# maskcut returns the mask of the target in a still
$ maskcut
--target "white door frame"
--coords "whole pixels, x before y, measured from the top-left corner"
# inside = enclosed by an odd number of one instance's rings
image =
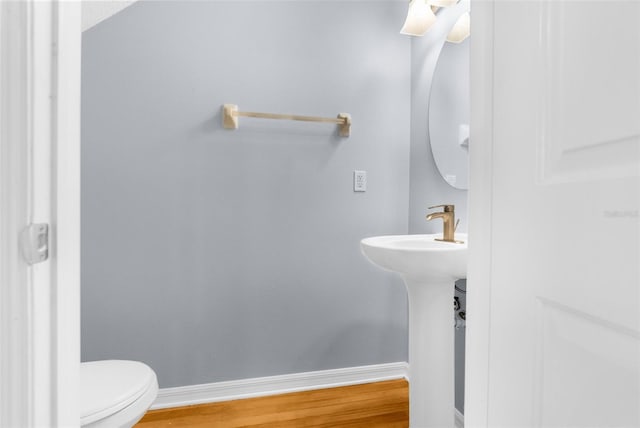
[[[26,0],[20,1],[0,2],[0,325],[0,426],[79,426],[80,302],[80,44],[80,2]],[[26,263],[20,247],[20,235],[30,223],[49,223],[49,260],[33,265]]]
[[[81,57],[80,2],[27,0],[20,2],[0,2],[0,197],[0,426],[75,426],[79,425],[80,301],[80,64]],[[470,231],[473,237],[469,245],[470,252],[467,337],[465,423],[471,427],[487,425],[487,405],[489,334],[490,321],[491,245],[492,140],[493,40],[492,25],[493,1],[473,2],[474,21],[471,54],[471,138],[475,143],[470,149]],[[49,261],[29,267],[20,256],[17,243],[17,232],[33,221],[51,224]]]
[[[470,154],[470,186],[468,194],[469,216],[469,254],[467,300],[467,313],[465,359],[465,410],[464,414],[466,427],[488,427],[489,348],[490,342],[491,272],[492,225],[493,153],[493,49],[494,41],[493,26],[494,0],[473,1],[473,36],[471,40],[470,59],[470,90],[471,94],[470,138],[473,143],[469,148]]]
[[[22,2],[0,2],[0,87],[2,98],[0,113],[0,374],[0,426],[77,426],[79,421],[80,267],[80,69],[81,57],[80,2],[26,0]],[[483,144],[471,148],[470,164],[472,188],[469,194],[471,232],[469,277],[473,285],[469,290],[469,322],[467,326],[466,391],[466,426],[487,426],[487,408],[490,269],[490,226],[491,172],[492,1],[474,2],[474,34],[471,52],[472,140]],[[32,222],[45,222],[51,225],[50,261],[31,267],[26,266],[18,251],[16,232]],[[49,103],[49,95],[53,93],[57,94]],[[57,44],[57,56],[51,47]]]

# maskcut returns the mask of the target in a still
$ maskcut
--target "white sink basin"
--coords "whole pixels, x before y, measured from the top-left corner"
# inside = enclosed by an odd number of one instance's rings
[[[437,241],[436,238],[441,238],[442,234],[431,234],[429,235],[395,235],[366,238],[361,241],[362,252],[375,264],[387,270],[417,279],[441,278],[460,279],[466,277],[467,257],[467,234],[456,234],[455,239],[464,243],[456,243]]]
[[[467,270],[467,234],[456,234],[455,239],[465,243],[457,243],[437,241],[441,234],[427,235],[403,235],[371,237],[361,240],[361,250],[369,260],[381,268],[401,274],[407,287],[409,303],[409,371],[410,393],[410,428],[441,428],[454,426],[454,342],[453,309],[454,283],[456,279],[465,278]]]

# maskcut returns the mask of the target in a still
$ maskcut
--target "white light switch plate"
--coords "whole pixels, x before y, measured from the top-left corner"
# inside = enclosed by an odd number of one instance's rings
[[[366,171],[360,171],[356,170],[355,172],[354,170],[353,181],[354,191],[357,192],[365,192],[366,190],[367,182],[367,178]]]

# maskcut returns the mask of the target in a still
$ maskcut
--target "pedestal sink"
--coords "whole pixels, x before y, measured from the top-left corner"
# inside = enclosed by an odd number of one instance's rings
[[[442,234],[428,235],[403,235],[371,237],[361,240],[361,249],[367,258],[381,268],[398,273],[402,276],[407,287],[409,300],[409,371],[410,393],[410,428],[454,427],[454,337],[453,318],[454,280],[466,277],[467,259],[467,235],[457,233],[454,238],[465,243],[455,243],[438,241]]]

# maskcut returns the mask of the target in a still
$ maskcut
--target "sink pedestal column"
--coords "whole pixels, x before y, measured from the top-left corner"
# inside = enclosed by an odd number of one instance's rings
[[[409,296],[409,376],[410,398],[410,428],[441,428],[454,426],[454,336],[453,319],[454,279],[423,280],[404,277]]]

